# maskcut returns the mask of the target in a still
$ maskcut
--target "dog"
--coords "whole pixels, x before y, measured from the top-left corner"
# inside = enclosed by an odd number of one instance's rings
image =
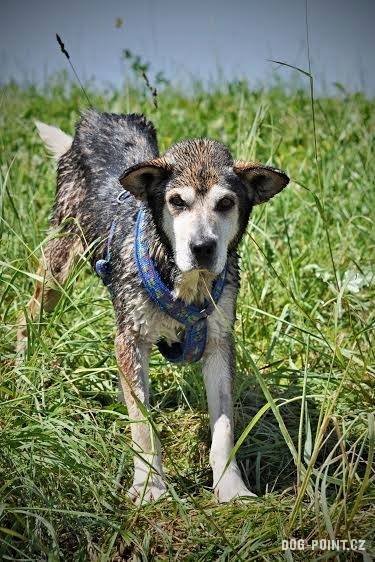
[[[58,161],[57,190],[51,225],[52,231],[59,230],[59,237],[51,237],[46,246],[39,271],[42,281],[38,282],[18,329],[18,352],[24,351],[27,344],[27,319],[32,322],[43,311],[51,311],[58,301],[59,292],[75,260],[88,247],[92,248],[92,264],[107,286],[114,306],[117,326],[115,349],[119,373],[119,384],[131,421],[132,445],[134,452],[134,480],[128,494],[137,503],[156,500],[167,491],[162,468],[160,443],[147,413],[149,402],[148,362],[151,348],[156,343],[167,359],[176,362],[201,360],[210,418],[212,440],[209,458],[213,473],[213,489],[220,502],[255,495],[245,486],[236,460],[230,456],[234,444],[232,387],[235,371],[235,349],[232,335],[240,280],[237,249],[248,223],[253,206],[267,201],[286,187],[289,177],[281,170],[254,162],[234,161],[229,149],[220,142],[205,138],[184,140],[172,146],[161,157],[154,125],[141,114],[119,115],[88,110],[80,119],[73,139],[56,127],[37,123],[40,136]]]

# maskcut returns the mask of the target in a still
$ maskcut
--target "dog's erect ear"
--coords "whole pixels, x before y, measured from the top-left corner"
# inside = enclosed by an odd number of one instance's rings
[[[282,171],[278,169],[260,164],[240,161],[235,161],[233,167],[234,172],[238,175],[249,191],[249,195],[252,199],[254,204],[259,204],[267,201],[286,187],[289,182],[289,177]]]
[[[124,189],[130,192],[138,199],[143,201],[147,199],[147,194],[152,192],[152,189],[169,176],[172,170],[171,165],[166,162],[163,158],[157,158],[157,159],[137,164],[125,170],[119,180]]]

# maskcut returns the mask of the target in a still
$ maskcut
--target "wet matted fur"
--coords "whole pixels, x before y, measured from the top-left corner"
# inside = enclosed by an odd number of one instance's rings
[[[42,305],[46,311],[52,310],[58,299],[58,286],[63,284],[75,257],[88,247],[92,248],[92,263],[102,258],[111,225],[115,225],[110,250],[111,257],[108,287],[116,315],[117,333],[115,344],[120,384],[127,407],[131,424],[135,471],[129,495],[137,501],[158,499],[165,491],[159,441],[143,413],[149,404],[148,362],[152,345],[162,338],[171,343],[180,339],[182,326],[150,300],[138,274],[134,253],[134,226],[140,203],[145,206],[150,253],[163,280],[175,297],[198,305],[208,298],[213,281],[226,265],[227,273],[224,289],[216,308],[208,319],[208,338],[202,361],[203,377],[207,393],[212,439],[210,458],[215,493],[220,501],[228,501],[236,497],[253,495],[244,484],[235,459],[228,461],[233,444],[232,386],[235,368],[235,352],[232,335],[239,281],[237,247],[246,228],[253,205],[266,201],[284,188],[290,180],[283,171],[257,163],[234,161],[228,149],[222,143],[208,139],[189,139],[173,145],[163,156],[159,155],[155,128],[144,116],[101,113],[91,110],[80,119],[73,140],[59,129],[38,123],[39,134],[58,159],[57,189],[51,227],[63,231],[64,237],[53,238],[48,242],[40,268],[43,283],[38,282],[28,309],[29,319],[35,319]],[[26,319],[22,317],[18,332],[18,352],[22,352],[27,344]],[[132,195],[123,199],[124,189]]]

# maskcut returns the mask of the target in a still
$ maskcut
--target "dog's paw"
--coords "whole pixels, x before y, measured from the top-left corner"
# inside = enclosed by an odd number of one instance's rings
[[[167,489],[165,484],[162,479],[157,477],[153,477],[148,481],[141,483],[137,482],[136,484],[135,481],[129,490],[128,489],[127,495],[132,501],[138,505],[151,502],[156,501],[162,496],[166,493]]]
[[[256,497],[256,494],[252,493],[246,486],[241,477],[238,473],[234,471],[232,472],[225,473],[220,480],[214,488],[215,495],[220,503],[226,503],[236,499],[247,498],[252,497]]]

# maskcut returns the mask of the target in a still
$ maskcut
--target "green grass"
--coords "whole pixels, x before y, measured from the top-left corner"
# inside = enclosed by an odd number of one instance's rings
[[[293,181],[286,191],[269,204],[256,209],[241,248],[242,284],[236,322],[237,376],[235,388],[235,412],[239,462],[246,482],[260,497],[244,504],[217,505],[210,490],[211,476],[208,462],[209,430],[202,379],[197,368],[174,369],[155,352],[151,364],[153,415],[161,436],[170,498],[138,509],[124,496],[132,475],[129,423],[126,408],[117,403],[116,367],[113,349],[114,317],[106,292],[83,259],[71,276],[56,310],[31,327],[27,361],[15,364],[14,343],[17,318],[33,290],[33,277],[45,238],[55,187],[54,165],[34,132],[33,118],[57,125],[71,133],[84,101],[79,90],[56,80],[43,90],[6,87],[0,97],[0,214],[1,218],[0,299],[1,328],[0,429],[0,560],[271,560],[370,560],[368,554],[309,551],[282,551],[282,538],[365,539],[367,552],[374,553],[373,530],[374,380],[372,335],[373,321],[373,225],[375,161],[375,102],[357,94],[315,101],[317,154],[315,150],[310,96],[300,89],[289,93],[281,86],[265,91],[250,91],[244,83],[230,84],[207,92],[197,85],[190,97],[168,86],[159,96],[159,108],[155,111],[147,93],[128,88],[121,92],[90,93],[95,107],[114,112],[144,111],[157,125],[161,149],[184,137],[209,136],[226,142],[237,157],[268,162],[287,170]]]

